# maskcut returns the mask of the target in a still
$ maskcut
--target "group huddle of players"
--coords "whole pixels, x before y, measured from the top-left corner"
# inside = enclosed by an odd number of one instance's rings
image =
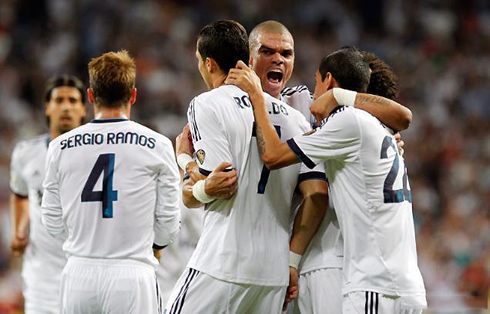
[[[50,133],[18,144],[11,157],[11,201],[14,218],[12,249],[15,255],[24,253],[23,274],[26,313],[282,313],[421,313],[426,306],[425,288],[418,268],[412,212],[412,198],[399,133],[410,125],[411,111],[394,101],[398,92],[396,78],[389,66],[373,54],[347,46],[324,56],[315,74],[314,94],[306,86],[284,87],[292,76],[295,52],[293,36],[279,21],[263,21],[248,34],[239,23],[226,19],[207,24],[197,36],[196,56],[200,73],[209,90],[190,101],[187,125],[177,139],[175,150],[168,138],[129,119],[132,105],[136,100],[136,65],[126,51],[105,53],[89,62],[90,88],[86,91],[78,78],[63,75],[48,82],[45,103]],[[188,262],[178,244],[198,242]],[[86,114],[85,99],[94,105],[94,120],[82,125]],[[202,231],[189,233],[187,220],[202,220]],[[178,266],[165,267],[172,258]],[[160,262],[154,257],[164,248]],[[106,140],[96,141],[92,134]]]

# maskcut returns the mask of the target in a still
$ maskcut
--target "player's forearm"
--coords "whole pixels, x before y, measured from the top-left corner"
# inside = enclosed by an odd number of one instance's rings
[[[269,118],[265,103],[265,99],[262,93],[249,94],[253,104],[254,110],[256,133],[257,143],[260,156],[266,167],[272,170],[286,166],[298,162],[296,155],[292,151],[287,144],[282,143],[278,135]]]
[[[154,249],[161,249],[168,245],[172,243],[179,232],[181,227],[181,219],[180,210],[177,202],[171,206],[167,206],[160,209],[156,211],[154,229],[155,234],[154,243]]]
[[[202,206],[203,204],[194,197],[193,192],[193,185],[194,185],[193,181],[189,179],[185,181],[183,186],[182,189],[182,197],[184,205],[189,208],[197,208]]]
[[[327,210],[328,202],[328,195],[326,191],[322,189],[313,192],[303,198],[303,200],[294,222],[293,233],[290,243],[290,250],[301,255],[304,253],[319,227],[322,222]]]
[[[408,128],[412,120],[412,114],[409,109],[396,102],[386,98],[374,95],[358,93],[355,102],[355,107],[366,111],[370,113],[380,120],[383,123],[389,127],[397,131],[404,130]]]
[[[11,193],[10,198],[10,206],[11,222],[12,230],[13,234],[17,234],[19,231],[24,232],[28,229],[29,221],[29,217],[28,198],[21,197]]]

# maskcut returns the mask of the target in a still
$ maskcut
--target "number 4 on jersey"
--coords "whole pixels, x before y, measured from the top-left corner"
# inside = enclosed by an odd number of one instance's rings
[[[118,200],[118,192],[113,189],[113,179],[115,159],[115,153],[111,153],[109,154],[100,154],[86,182],[82,192],[81,199],[82,202],[102,202],[102,218],[113,218],[113,202]],[[102,191],[94,191],[94,187],[103,172]]]

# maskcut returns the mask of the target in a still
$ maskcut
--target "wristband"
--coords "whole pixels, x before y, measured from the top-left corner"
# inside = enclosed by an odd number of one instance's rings
[[[177,162],[180,168],[185,172],[186,172],[186,167],[189,162],[193,161],[193,158],[189,155],[185,153],[182,153],[177,156]]]
[[[333,95],[339,106],[350,106],[354,107],[355,105],[355,101],[357,94],[357,92],[335,87],[337,88],[333,88]]]
[[[200,180],[194,184],[193,188],[192,193],[195,199],[204,204],[208,203],[214,200],[215,199],[206,194],[205,189],[205,180]]]
[[[303,256],[292,251],[290,251],[289,254],[289,266],[294,268],[297,269],[300,263],[302,257]]]

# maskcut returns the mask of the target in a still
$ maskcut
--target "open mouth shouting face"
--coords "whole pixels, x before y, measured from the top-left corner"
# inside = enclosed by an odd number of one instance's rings
[[[263,90],[274,97],[278,98],[281,91],[292,75],[294,64],[294,44],[292,36],[288,33],[279,32],[271,33],[262,30],[257,39],[257,44],[252,46],[251,57],[251,65],[254,70],[261,80]]]

